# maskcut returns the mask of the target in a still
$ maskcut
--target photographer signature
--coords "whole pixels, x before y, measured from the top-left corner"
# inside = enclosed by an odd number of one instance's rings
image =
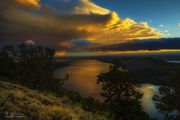
[[[5,117],[8,118],[23,118],[24,114],[23,116],[23,113],[11,112],[5,112]]]

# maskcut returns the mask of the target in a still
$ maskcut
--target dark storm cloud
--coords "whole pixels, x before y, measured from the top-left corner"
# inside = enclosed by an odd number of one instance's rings
[[[140,38],[144,39],[151,38],[156,38],[160,36],[160,33],[153,28],[149,26],[146,22],[142,22],[138,23],[129,18],[125,19],[121,19],[116,12],[114,12],[99,6],[89,0],[53,0],[50,2],[47,0],[44,4],[39,0],[0,0],[0,32],[1,38],[0,42],[6,41],[8,43],[14,43],[12,44],[23,42],[28,40],[32,40],[40,44],[53,46],[56,48],[61,47],[61,45],[67,45],[72,40],[76,40],[80,38],[90,42],[93,45],[104,45],[125,42],[136,39]],[[55,1],[56,4],[51,4]],[[65,6],[67,7],[60,7]]]
[[[107,50],[118,51],[135,50],[151,50],[168,49],[180,49],[180,38],[164,38],[160,39],[156,39],[142,40],[138,40],[127,42],[126,43],[110,45],[93,48],[95,50],[102,50],[107,51],[105,50],[109,51]]]

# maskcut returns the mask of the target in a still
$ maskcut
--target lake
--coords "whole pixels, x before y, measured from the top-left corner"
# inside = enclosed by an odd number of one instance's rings
[[[175,61],[171,60],[173,61],[167,61],[165,62],[174,63],[180,63],[180,61],[178,60],[173,60]]]
[[[58,78],[63,78],[66,73],[67,73],[71,76],[70,77],[65,83],[65,87],[70,90],[80,93],[81,96],[88,97],[90,96],[102,101],[103,99],[100,94],[101,90],[101,86],[97,84],[97,75],[99,75],[101,73],[108,71],[109,67],[110,64],[106,63],[93,59],[88,59],[86,60],[77,60],[73,61],[71,65],[68,66],[61,69],[56,70],[54,76]],[[142,105],[144,109],[144,111],[148,113],[150,116],[158,118],[158,119],[163,118],[163,115],[160,113],[158,111],[155,107],[154,103],[152,99],[152,98],[158,91],[159,86],[154,85],[150,84],[142,84],[138,86],[138,89],[143,93],[144,93],[142,100]]]

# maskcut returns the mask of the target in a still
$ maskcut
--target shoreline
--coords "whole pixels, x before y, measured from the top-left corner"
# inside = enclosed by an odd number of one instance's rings
[[[131,74],[138,84],[140,83],[143,84],[148,83],[158,85],[162,85],[169,86],[168,83],[169,79],[171,79],[171,74],[178,70],[180,70],[180,64],[178,63],[174,63],[166,62],[166,60],[164,59],[155,58],[151,57],[99,57],[95,58],[69,58],[64,59],[63,63],[57,61],[56,60],[56,65],[55,70],[60,69],[67,67],[73,63],[74,61],[91,59],[99,61],[105,63],[109,64],[113,62],[114,60],[119,59],[127,68]],[[55,58],[58,60],[59,60],[59,58]],[[63,67],[62,65],[63,64]]]

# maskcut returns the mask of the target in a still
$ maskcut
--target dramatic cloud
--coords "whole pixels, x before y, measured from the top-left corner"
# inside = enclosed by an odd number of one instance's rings
[[[48,3],[48,6],[54,9],[57,13],[62,14],[109,14],[111,11],[107,9],[101,7],[97,5],[89,0],[52,0],[50,3],[49,0],[44,0],[47,5]]]
[[[40,8],[40,0],[1,0],[0,3],[1,8],[5,8],[9,9],[10,5],[12,7],[16,5],[19,5],[29,7],[33,7]]]
[[[103,45],[119,43],[125,42],[136,39],[142,39],[157,38],[161,35],[155,29],[149,26],[146,22],[142,22],[138,23],[128,18],[124,19],[120,18],[117,13],[101,7],[97,5],[89,0],[53,0],[49,2],[49,0],[44,0],[44,3],[38,0],[0,0],[0,21],[1,19],[0,28],[0,33],[3,37],[3,39],[17,39],[20,41],[31,39],[36,42],[42,43],[46,44],[48,41],[48,45],[61,46],[65,47],[73,46],[71,41],[76,40],[80,38],[89,43],[92,43],[87,45]],[[76,46],[80,45],[73,45]]]
[[[26,6],[31,6],[40,7],[40,2],[39,4],[40,0],[14,0],[18,3]]]
[[[76,6],[73,7],[73,11],[71,12],[78,14],[106,14],[110,13],[110,10],[103,8],[97,5],[92,2],[89,1],[91,0],[80,0],[76,3],[78,4],[73,4]],[[71,4],[71,2],[74,0],[67,1],[69,2],[67,3]],[[76,1],[78,0],[75,0]]]

